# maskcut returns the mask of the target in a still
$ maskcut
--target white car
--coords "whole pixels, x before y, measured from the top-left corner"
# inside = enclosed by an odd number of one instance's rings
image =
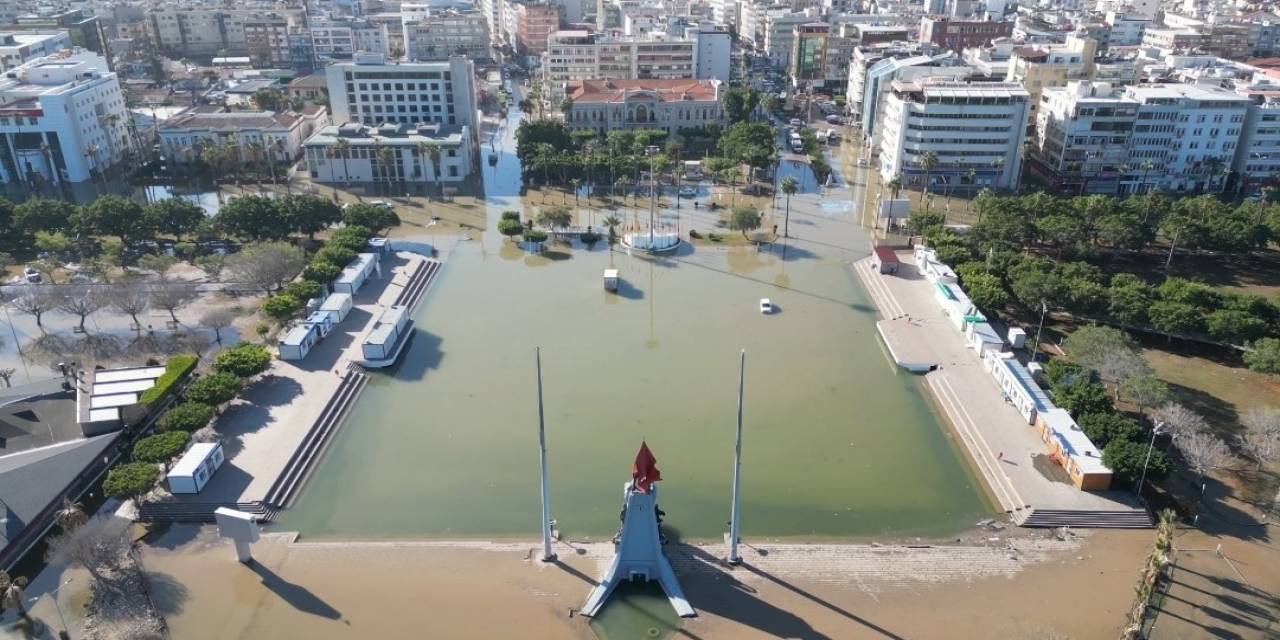
[[[773,313],[775,309],[770,299],[766,298],[761,298],[759,304],[760,312],[767,315]]]
[[[797,118],[792,118],[789,122],[790,126],[797,127],[803,127],[804,123],[801,119]]]
[[[687,198],[692,198],[697,195],[697,191],[694,187],[686,186],[679,189],[679,196]]]

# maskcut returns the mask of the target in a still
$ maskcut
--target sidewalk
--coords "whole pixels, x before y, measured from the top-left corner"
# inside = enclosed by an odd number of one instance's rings
[[[937,369],[924,375],[926,386],[969,454],[975,469],[982,475],[995,502],[1019,525],[1035,510],[1125,512],[1141,510],[1132,496],[1122,491],[1086,492],[1078,490],[1061,467],[1050,460],[1046,447],[1036,432],[1002,396],[1001,391],[957,330],[951,326],[934,301],[931,284],[918,274],[909,255],[903,254],[898,276],[883,276],[873,270],[869,257],[852,265],[884,319],[880,321],[881,335],[899,361],[936,363]]]

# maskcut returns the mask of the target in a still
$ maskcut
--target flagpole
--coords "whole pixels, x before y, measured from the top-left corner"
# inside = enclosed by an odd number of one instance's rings
[[[540,347],[535,347],[535,355],[537,374],[540,468],[541,520],[541,532],[543,549],[541,559],[544,563],[554,561],[557,557],[552,548],[548,479],[547,456],[543,402],[542,377],[540,355]]]
[[[727,563],[731,565],[739,565],[742,561],[738,550],[740,533],[740,519],[741,515],[740,498],[741,451],[742,443],[744,382],[745,372],[745,348],[740,352],[740,364],[737,415],[731,512],[729,550]]]

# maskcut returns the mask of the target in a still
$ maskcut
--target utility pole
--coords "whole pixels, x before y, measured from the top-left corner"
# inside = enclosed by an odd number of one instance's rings
[[[1041,341],[1041,337],[1045,316],[1047,312],[1047,303],[1043,299],[1041,303],[1042,310],[1040,317],[1039,326],[1037,331],[1035,348],[1033,352],[1032,362],[1038,361],[1038,355]]]
[[[547,454],[543,400],[542,377],[540,355],[540,347],[535,347],[535,355],[537,375],[539,437],[540,467],[541,521],[541,530],[543,549],[541,559],[544,563],[555,561],[557,557],[552,548],[548,479]]]
[[[740,365],[735,446],[733,482],[729,548],[727,563],[731,565],[741,564],[742,560],[739,553],[740,523],[741,515],[740,496],[741,451],[742,445],[743,411],[745,360],[745,348],[740,352]]]

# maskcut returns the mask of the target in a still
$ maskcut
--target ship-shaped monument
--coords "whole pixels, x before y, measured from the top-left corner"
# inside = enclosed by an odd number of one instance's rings
[[[596,616],[614,589],[623,581],[658,581],[678,615],[682,617],[694,617],[696,613],[685,597],[673,570],[663,551],[663,540],[659,528],[663,513],[657,505],[657,482],[661,480],[655,457],[643,441],[633,466],[631,481],[625,483],[623,497],[622,524],[615,542],[615,556],[610,566],[591,593],[581,612],[584,616]]]

